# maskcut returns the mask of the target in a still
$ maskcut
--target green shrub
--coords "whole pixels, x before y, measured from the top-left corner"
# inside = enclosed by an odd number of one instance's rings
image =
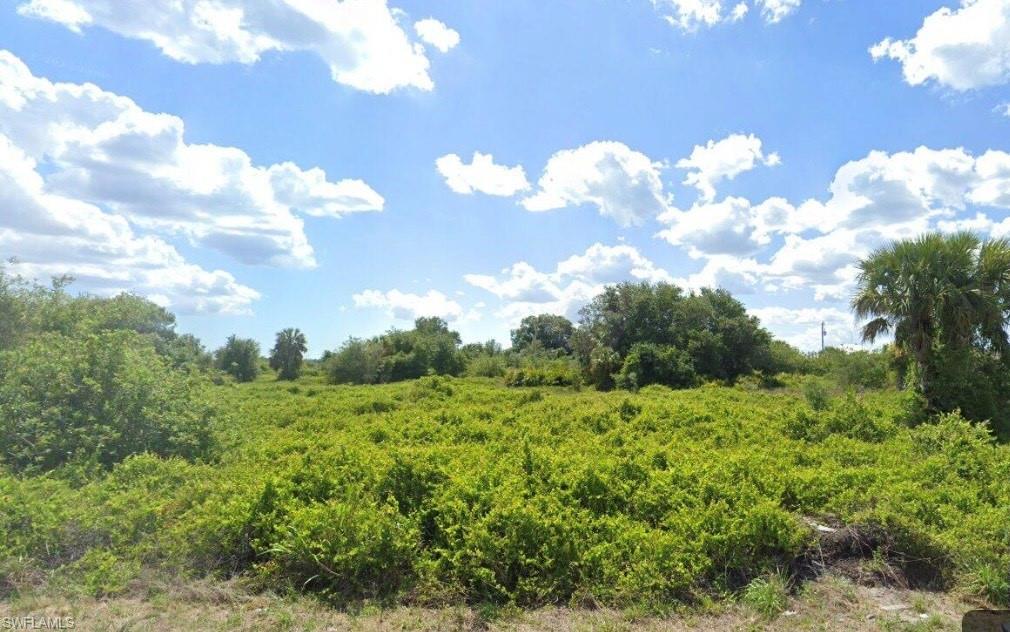
[[[811,409],[818,411],[827,409],[831,400],[830,391],[827,385],[824,381],[814,378],[807,378],[803,383],[802,389],[804,397]]]
[[[674,388],[685,388],[695,385],[698,379],[693,367],[691,358],[689,354],[674,347],[644,343],[639,343],[631,347],[615,380],[616,384],[619,388],[635,389],[639,387],[655,384],[665,385]]]
[[[259,552],[270,560],[261,564],[261,572],[290,581],[292,586],[302,589],[318,590],[339,598],[377,597],[399,592],[410,575],[418,540],[417,525],[387,504],[378,504],[359,497],[352,497],[292,508],[284,523],[277,526],[268,547]]]
[[[503,356],[480,355],[470,360],[467,365],[466,374],[473,377],[488,377],[490,378],[503,376],[507,367]]]
[[[897,430],[897,425],[893,420],[873,411],[851,392],[843,398],[835,402],[827,409],[816,410],[812,413],[801,409],[786,423],[792,437],[814,441],[821,441],[833,435],[870,442],[880,442],[892,436]]]
[[[212,444],[211,425],[212,414],[196,378],[172,369],[147,341],[131,331],[111,331],[69,338],[60,334],[46,334],[0,356],[0,453],[3,463],[12,470],[33,473],[51,470],[68,462],[88,463],[107,468],[131,455],[144,452],[190,458],[209,456]]]
[[[518,368],[510,368],[505,373],[505,385],[512,387],[537,386],[569,386],[578,383],[579,379],[577,371],[566,362],[554,362],[549,364],[537,366],[529,366]]]

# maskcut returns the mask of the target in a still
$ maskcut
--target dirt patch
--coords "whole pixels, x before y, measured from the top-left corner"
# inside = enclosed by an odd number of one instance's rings
[[[922,545],[911,545],[878,524],[844,524],[831,517],[805,520],[813,532],[812,544],[791,565],[792,574],[797,581],[808,581],[829,573],[844,576],[859,584],[867,586],[883,586],[907,589],[942,590],[947,587],[943,571],[945,561],[943,555]]]

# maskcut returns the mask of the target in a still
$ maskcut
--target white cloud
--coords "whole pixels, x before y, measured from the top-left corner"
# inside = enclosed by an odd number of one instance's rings
[[[183,121],[175,116],[146,112],[128,98],[104,91],[91,84],[54,83],[35,75],[13,54],[0,50],[0,131],[34,160],[45,164],[45,189],[64,197],[85,201],[128,219],[136,227],[185,237],[195,245],[217,249],[244,263],[304,267],[315,266],[314,254],[297,213],[333,217],[361,211],[382,210],[384,199],[359,179],[330,182],[320,168],[304,170],[289,162],[263,167],[254,165],[248,155],[238,148],[185,142]]]
[[[829,188],[827,200],[809,199],[796,206],[782,198],[770,198],[757,205],[741,197],[729,197],[717,202],[700,202],[687,211],[672,209],[658,218],[668,226],[657,236],[686,249],[689,255],[706,261],[703,269],[687,278],[688,285],[731,283],[739,293],[744,283],[767,292],[809,288],[817,299],[848,299],[855,285],[857,261],[888,241],[912,237],[929,230],[972,229],[998,236],[1010,230],[1010,219],[992,220],[979,208],[1010,209],[1010,153],[990,150],[976,157],[961,148],[937,150],[921,147],[913,151],[892,153],[876,151],[839,167]]]
[[[959,91],[1005,84],[1010,80],[1010,0],[962,0],[960,8],[943,7],[927,17],[914,37],[903,40],[885,39],[870,48],[870,53],[875,60],[886,58],[894,59],[901,64],[905,81],[911,85],[920,85],[930,82]]]
[[[538,191],[520,202],[526,209],[532,211],[545,211],[586,204],[596,205],[600,215],[610,218],[622,226],[640,225],[648,218],[656,216],[668,209],[670,197],[664,190],[660,175],[663,165],[621,143],[612,141],[595,141],[581,147],[557,152],[550,158],[538,183]]]
[[[440,291],[430,290],[422,295],[410,293],[405,293],[395,289],[384,292],[372,288],[352,296],[356,308],[378,308],[386,310],[392,317],[403,320],[413,320],[420,317],[429,317],[436,316],[452,322],[463,316],[463,308],[455,301],[450,299]]]
[[[847,347],[859,342],[858,328],[851,312],[834,307],[812,308],[791,308],[776,306],[748,310],[750,314],[756,316],[764,327],[770,330],[775,336],[803,350],[811,351],[820,349],[821,339],[821,323],[824,323],[826,346]]]
[[[994,108],[994,112],[1006,117],[1010,118],[1010,102],[1005,102],[998,105]]]
[[[772,24],[777,23],[797,10],[801,4],[801,0],[755,0],[755,4],[760,8],[762,16],[766,22]]]
[[[0,132],[0,209],[0,252],[17,257],[12,270],[27,277],[39,279],[71,273],[81,288],[102,295],[110,295],[128,291],[148,295],[164,306],[178,312],[221,313],[246,313],[259,295],[255,290],[238,283],[232,275],[222,270],[209,271],[187,262],[171,245],[156,237],[138,235],[122,217],[106,212],[94,205],[47,191],[35,160]]]
[[[749,13],[750,5],[744,1],[733,2],[721,0],[652,0],[653,6],[669,24],[687,32],[693,32],[702,27],[710,27],[725,23],[739,22]],[[760,10],[761,15],[766,23],[777,23],[798,9],[802,0],[751,0],[754,7]]]
[[[420,42],[412,41],[400,23],[403,11],[387,6],[386,0],[344,0],[339,2],[311,0],[147,0],[143,2],[123,2],[119,0],[29,0],[18,5],[19,13],[60,23],[75,31],[91,27],[100,27],[127,37],[151,42],[170,58],[184,63],[256,63],[265,52],[311,51],[326,63],[334,80],[350,87],[373,93],[388,93],[398,88],[411,87],[431,91],[433,84],[428,72],[430,63]],[[436,20],[422,20],[417,28],[422,38],[441,50],[443,46],[451,47],[453,31],[444,26],[437,35]]]
[[[697,204],[687,211],[672,209],[659,216],[659,221],[670,226],[657,235],[674,245],[687,247],[690,255],[696,258],[709,254],[732,254],[739,255],[757,252],[770,239],[765,232],[757,230],[763,209],[753,208],[747,199],[738,197],[727,197],[723,201]],[[766,205],[773,204],[775,200],[769,200]]]
[[[468,194],[479,192],[490,195],[508,197],[530,188],[522,166],[509,167],[495,164],[492,155],[474,152],[471,163],[466,165],[457,154],[448,154],[436,159],[436,167],[445,180],[450,189],[457,193]]]
[[[469,284],[492,293],[504,301],[497,315],[513,325],[525,316],[538,313],[557,313],[575,320],[579,309],[600,292],[605,285],[624,281],[673,282],[671,275],[644,256],[634,247],[627,245],[607,246],[596,242],[580,255],[575,255],[558,263],[553,272],[541,272],[526,262],[518,262],[503,270],[500,276],[468,274],[463,277]]]
[[[434,47],[441,52],[445,53],[459,44],[460,40],[459,33],[438,20],[430,18],[426,18],[415,23],[414,26],[415,31],[422,40]]]
[[[704,145],[696,145],[689,157],[680,160],[675,164],[678,168],[690,170],[683,183],[696,187],[704,199],[712,200],[716,195],[715,185],[722,180],[731,180],[741,173],[753,169],[758,165],[775,166],[782,163],[777,153],[765,154],[762,149],[762,142],[756,135],[733,134],[718,141],[710,140]]]

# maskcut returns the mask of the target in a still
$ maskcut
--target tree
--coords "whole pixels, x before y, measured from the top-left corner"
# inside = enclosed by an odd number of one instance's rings
[[[862,329],[862,339],[871,342],[888,333],[893,334],[895,342],[915,363],[918,391],[932,404],[933,381],[937,374],[939,357],[945,355],[967,358],[966,352],[973,348],[1004,356],[1008,348],[1007,327],[1010,310],[1010,242],[1000,239],[984,241],[972,233],[962,232],[948,235],[928,234],[915,239],[896,242],[875,251],[859,264],[858,288],[851,304],[858,318],[867,320]]]
[[[540,314],[524,317],[518,328],[511,331],[512,350],[521,351],[534,347],[550,351],[555,350],[567,353],[571,353],[571,337],[574,331],[574,325],[564,316],[553,314]]]
[[[464,370],[464,360],[459,349],[461,342],[459,334],[449,329],[445,320],[438,318],[418,318],[412,330],[392,330],[383,335],[366,341],[351,338],[327,360],[330,381],[334,383],[385,383],[417,378],[426,375],[458,375]]]
[[[217,368],[231,375],[239,382],[247,382],[255,379],[259,371],[260,349],[259,344],[251,339],[241,339],[233,334],[227,339],[226,344],[215,352],[215,364]]]
[[[276,340],[269,359],[269,364],[272,369],[278,372],[278,379],[285,380],[294,380],[300,375],[304,354],[307,350],[306,336],[297,328],[288,328],[276,333]]]
[[[687,294],[672,284],[623,283],[607,287],[582,310],[580,326],[568,341],[589,380],[600,387],[607,388],[637,345],[652,345],[640,348],[619,383],[628,384],[632,372],[639,379],[662,381],[685,385],[693,382],[692,373],[699,377],[730,381],[756,370],[767,370],[772,366],[771,337],[754,317],[748,315],[743,305],[724,290],[704,289],[697,293]],[[663,376],[656,362],[672,362],[678,365]],[[647,377],[637,375],[642,369],[648,373]]]

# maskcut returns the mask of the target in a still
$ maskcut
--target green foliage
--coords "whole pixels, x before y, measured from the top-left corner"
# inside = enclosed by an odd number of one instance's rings
[[[500,355],[479,355],[468,361],[466,365],[466,375],[473,377],[499,377],[505,374],[507,365],[504,357]]]
[[[812,535],[801,517],[830,514],[849,524],[876,525],[893,540],[888,554],[935,565],[949,581],[1006,606],[998,569],[1007,567],[1010,449],[993,441],[984,428],[952,414],[911,429],[901,424],[905,395],[891,391],[839,397],[824,410],[805,412],[810,424],[794,425],[804,399],[795,389],[749,390],[716,386],[686,390],[650,385],[635,393],[547,388],[517,392],[488,381],[431,376],[403,383],[371,386],[325,386],[304,377],[296,385],[266,381],[213,388],[218,407],[230,411],[218,433],[222,448],[213,465],[145,454],[127,458],[104,472],[60,467],[47,476],[0,475],[0,559],[17,559],[97,593],[117,591],[141,565],[189,575],[243,575],[257,579],[264,588],[319,592],[339,602],[376,598],[438,604],[466,602],[531,606],[555,603],[588,603],[659,610],[744,588],[741,599],[771,617],[784,587],[774,574],[808,549]]]
[[[843,387],[872,388],[885,388],[893,383],[890,367],[892,358],[888,350],[867,351],[863,350],[849,351],[830,347],[810,357],[808,367],[808,372],[824,376]]]
[[[813,414],[800,408],[791,419],[787,427],[790,434],[794,438],[812,441],[822,441],[831,436],[842,436],[869,442],[880,442],[892,436],[897,431],[897,425],[893,419],[889,419],[867,407],[863,401],[850,392],[846,396],[829,404],[825,403],[822,408],[814,408]]]
[[[863,338],[871,341],[881,335],[892,334],[902,357],[914,365],[915,384],[931,411],[948,411],[961,407],[977,420],[1006,408],[1006,401],[1001,401],[1009,377],[1005,364],[1010,347],[1006,326],[1010,305],[1010,242],[1003,239],[983,240],[971,233],[960,232],[952,234],[929,233],[912,240],[899,241],[877,250],[860,263],[859,288],[852,304],[858,318],[869,319],[863,328]],[[973,378],[977,369],[981,376],[974,384],[966,381]]]
[[[415,321],[415,329],[407,331],[392,330],[382,336],[366,341],[351,338],[327,360],[330,383],[370,384],[394,382],[417,378],[426,375],[458,375],[464,371],[464,360],[459,350],[460,342],[459,334],[448,329],[447,323],[439,318],[420,318]]]
[[[272,350],[269,360],[269,367],[278,372],[278,379],[285,380],[294,380],[300,375],[304,357],[307,347],[306,337],[300,330],[293,328],[287,328],[277,333],[275,345]]]
[[[505,384],[512,387],[535,386],[568,386],[580,383],[580,377],[577,367],[572,366],[569,362],[562,360],[547,362],[531,363],[521,367],[508,369],[505,373]]]
[[[698,379],[693,367],[692,361],[688,353],[671,346],[662,346],[649,343],[637,343],[630,350],[615,380],[618,387],[633,390],[639,387],[654,384],[659,384],[675,388],[685,388],[696,385]]]
[[[831,399],[830,389],[828,385],[824,380],[816,378],[806,378],[802,384],[802,389],[803,395],[808,405],[815,411],[819,411],[826,410],[829,406]]]
[[[260,346],[255,340],[238,338],[234,333],[226,341],[225,345],[215,352],[215,364],[218,369],[230,375],[239,382],[248,382],[256,379],[260,369]]]
[[[143,452],[192,458],[207,455],[210,445],[210,411],[192,377],[173,370],[144,337],[131,331],[105,331],[72,337],[56,333],[41,334],[13,350],[0,353],[0,454],[5,465],[13,470],[31,473],[47,471],[69,462],[108,468],[132,454]]]
[[[350,337],[341,347],[338,351],[329,355],[326,361],[329,382],[339,384],[370,384],[378,382],[383,350],[381,345],[376,341],[366,341]]]
[[[530,315],[523,318],[518,328],[511,331],[512,350],[518,352],[532,348],[537,348],[549,351],[556,350],[568,354],[571,350],[571,337],[574,331],[574,326],[568,319],[563,316],[552,314]]]
[[[582,310],[580,328],[571,343],[590,381],[602,389],[610,388],[614,383],[614,375],[618,373],[637,344],[654,345],[655,351],[646,351],[646,362],[658,352],[669,354],[671,349],[679,350],[675,383],[688,381],[682,375],[688,365],[699,378],[730,381],[754,371],[771,369],[770,335],[760,327],[756,318],[748,316],[742,304],[725,291],[705,289],[698,293],[684,294],[678,287],[663,283],[653,285],[624,283],[608,287]],[[629,379],[634,372],[640,385],[642,377],[629,367],[622,382],[631,383]],[[662,379],[675,379],[672,375],[658,377]],[[639,365],[642,361],[641,357],[631,362]]]

